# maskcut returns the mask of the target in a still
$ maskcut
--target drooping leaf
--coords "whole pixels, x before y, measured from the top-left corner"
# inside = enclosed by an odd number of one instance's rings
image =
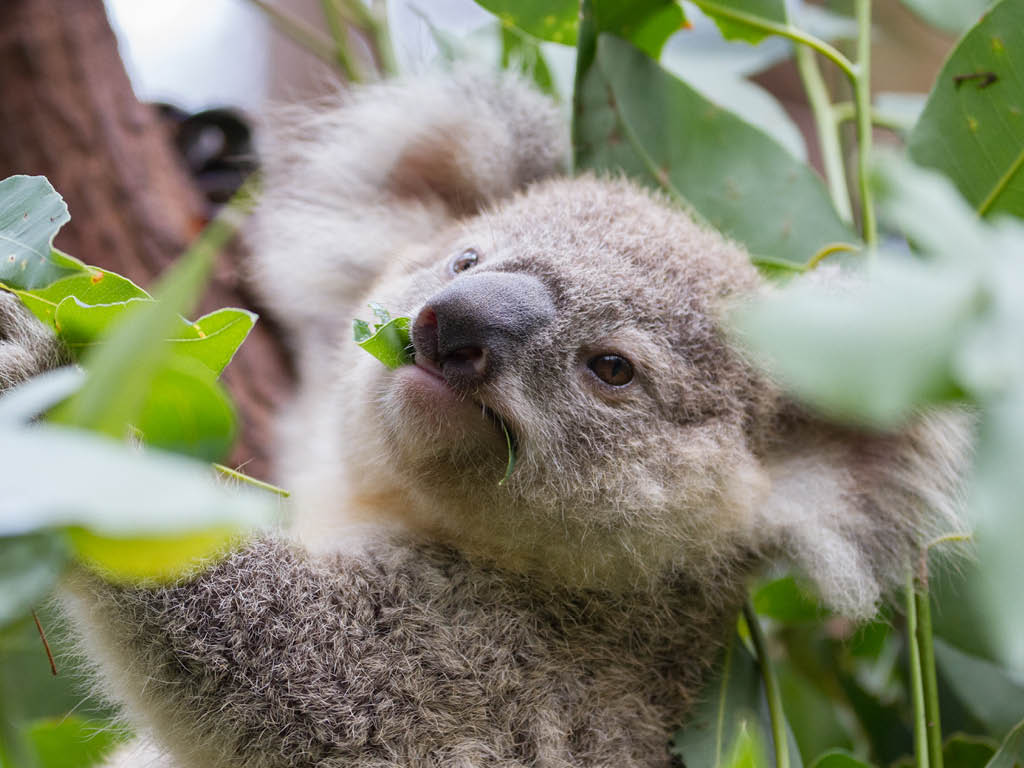
[[[1008,671],[993,664],[960,651],[936,637],[934,643],[936,662],[941,679],[946,682],[971,715],[984,725],[989,735],[1000,738],[1016,725],[1024,708],[1024,680],[1015,679]]]
[[[1024,100],[1021,96],[1024,83],[1024,5],[1017,0],[1004,0],[994,6],[962,39],[944,66],[908,143],[910,154],[917,163],[938,169],[948,176],[975,210],[986,216],[999,212],[1024,217]]]
[[[956,734],[947,740],[943,746],[943,762],[944,768],[984,768],[995,753],[997,749],[990,744],[989,740],[963,734]]]
[[[578,0],[478,0],[478,4],[495,14],[504,25],[515,27],[538,39],[575,46],[578,11]]]
[[[219,375],[230,362],[239,348],[253,328],[258,317],[255,313],[237,308],[224,308],[208,314],[189,324],[171,339],[171,350],[174,355],[191,357],[201,362],[215,374]]]
[[[627,43],[605,34],[599,38],[594,65],[578,90],[574,138],[578,169],[622,170],[646,184],[664,190],[683,205],[692,208],[717,229],[745,244],[755,257],[768,257],[799,264],[805,263],[826,243],[857,240],[839,219],[819,178],[769,137],[708,100]],[[646,84],[642,90],[635,87],[638,81]]]
[[[68,366],[38,375],[3,393],[0,397],[0,426],[19,426],[27,424],[41,415],[47,410],[72,394],[80,387],[84,377],[83,372],[76,367]]]
[[[56,426],[42,425],[17,429],[0,428],[0,439],[5,447],[5,471],[0,498],[0,535],[17,536],[40,530],[77,527],[106,540],[161,538],[169,553],[180,540],[181,568],[188,566],[196,541],[205,542],[210,549],[223,545],[250,528],[268,525],[273,520],[274,506],[270,494],[251,492],[244,488],[231,490],[216,482],[208,465],[168,453],[140,450],[102,436]],[[60,467],[60,483],[39,478],[39,467]],[[148,575],[166,574],[166,558]],[[118,560],[113,550],[105,549],[97,553]],[[123,541],[120,546],[131,551],[132,541]]]
[[[922,405],[949,401],[963,396],[954,371],[954,358],[970,324],[982,309],[980,287],[953,268],[940,270],[913,263],[883,263],[864,284],[830,292],[809,281],[797,281],[778,292],[745,305],[733,314],[739,338],[797,396],[835,418],[881,428],[895,427]]]
[[[950,34],[958,35],[968,28],[977,23],[992,4],[994,0],[901,0],[901,2],[930,24]]]
[[[0,530],[0,628],[20,619],[32,609],[38,607],[46,598],[55,585],[69,557],[68,547],[60,534],[50,531],[6,538]]]
[[[731,40],[742,40],[754,44],[760,43],[770,33],[765,26],[785,26],[788,21],[784,0],[694,0],[695,4],[704,12],[713,18],[725,38]]]
[[[52,241],[57,232],[70,218],[66,205],[45,177],[17,175],[0,181],[0,283],[15,289],[35,289],[83,269],[82,263],[52,248]]]
[[[758,587],[753,596],[754,608],[759,615],[790,623],[821,620],[827,612],[821,604],[812,596],[791,576],[785,576],[771,581]]]
[[[236,435],[236,415],[232,402],[223,388],[216,380],[216,374],[197,359],[182,355],[169,357],[156,371],[152,377],[139,411],[131,422],[148,445],[209,461],[219,461],[228,453]]]
[[[393,369],[412,362],[412,358],[409,351],[411,343],[409,333],[410,317],[396,317],[385,324],[376,326],[372,335],[366,337],[365,333],[369,331],[369,326],[364,322],[356,319],[354,333],[356,342],[366,351],[374,356],[388,367]]]
[[[1021,720],[1007,735],[1000,747],[985,768],[1011,768],[1024,764],[1024,720]]]
[[[30,724],[28,731],[30,742],[34,748],[39,768],[89,768],[102,764],[124,738],[123,733],[105,723],[86,720],[76,715],[70,715],[63,717],[38,720]]]

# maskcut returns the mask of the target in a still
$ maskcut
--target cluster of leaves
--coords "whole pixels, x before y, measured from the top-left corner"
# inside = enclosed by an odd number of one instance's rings
[[[46,664],[30,613],[44,601],[66,568],[77,562],[100,569],[112,579],[163,579],[176,576],[200,558],[213,556],[248,527],[269,523],[275,510],[267,495],[241,492],[218,482],[209,463],[226,455],[236,432],[234,409],[217,379],[253,326],[256,316],[243,310],[223,309],[190,322],[181,317],[201,291],[215,254],[234,230],[225,217],[212,223],[192,249],[161,280],[154,297],[121,276],[84,264],[52,247],[53,236],[69,218],[64,202],[43,177],[15,176],[0,182],[1,289],[12,293],[57,335],[76,364],[38,377],[0,396],[0,442],[5,470],[0,510],[0,674],[0,765],[22,768],[93,764],[117,741],[113,731],[84,739],[104,723],[89,723],[81,715],[52,721],[39,716],[62,714],[24,696],[24,688],[14,682],[24,676],[26,637],[32,644],[34,670]],[[48,480],[40,469],[54,468]]]
[[[965,32],[927,98],[911,99],[910,116],[892,114],[896,98],[870,98],[869,71],[870,2],[858,0],[854,20],[782,0],[582,2],[544,3],[477,0],[500,19],[502,62],[528,66],[539,86],[571,102],[575,169],[624,172],[665,193],[694,215],[743,243],[766,273],[785,279],[811,270],[837,249],[862,252],[844,263],[863,270],[839,296],[798,279],[735,316],[737,334],[795,394],[835,417],[874,429],[896,428],[924,407],[966,403],[980,415],[978,451],[969,498],[979,558],[962,566],[963,578],[934,578],[930,601],[922,580],[909,587],[906,611],[860,629],[827,614],[788,577],[767,582],[755,593],[749,621],[768,628],[768,642],[750,644],[761,630],[744,622],[694,723],[678,735],[672,749],[690,767],[768,763],[764,747],[773,743],[777,762],[840,768],[914,760],[918,766],[1013,766],[1024,758],[1024,613],[1019,602],[1022,480],[1017,465],[1024,451],[1024,233],[1024,57],[1024,3],[949,2],[910,0],[905,4],[948,31]],[[822,137],[828,186],[805,163],[806,150],[777,109],[762,109],[763,94],[741,77],[795,54]],[[821,78],[817,54],[837,65],[849,81],[853,104],[833,104]],[[871,122],[893,128],[907,140],[904,153],[873,160]],[[733,67],[724,99],[694,60],[706,70]],[[858,121],[858,142],[842,149],[837,126],[849,118]],[[574,80],[556,74],[565,60],[557,46],[576,45]],[[842,151],[857,160],[856,195],[850,193]],[[854,62],[831,44],[837,38],[852,38],[859,56]],[[687,39],[714,23],[721,35],[700,37],[687,52]],[[882,249],[875,219],[876,199],[882,218]]]

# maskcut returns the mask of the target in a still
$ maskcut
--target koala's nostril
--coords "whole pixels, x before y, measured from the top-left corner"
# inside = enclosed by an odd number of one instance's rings
[[[487,351],[477,346],[467,346],[455,350],[443,356],[440,362],[442,370],[447,373],[453,373],[466,382],[478,381],[484,377],[487,363]]]
[[[421,355],[435,363],[439,363],[438,323],[436,314],[432,308],[426,307],[418,315],[413,325],[411,334],[413,345],[417,354]]]

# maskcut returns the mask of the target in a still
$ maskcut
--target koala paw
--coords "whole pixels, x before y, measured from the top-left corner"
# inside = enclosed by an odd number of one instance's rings
[[[0,290],[0,393],[35,375],[67,363],[68,358],[64,349],[51,331],[25,308],[14,294]]]

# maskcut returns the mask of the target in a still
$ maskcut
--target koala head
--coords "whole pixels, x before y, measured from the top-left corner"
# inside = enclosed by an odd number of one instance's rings
[[[394,495],[394,514],[405,523],[504,561],[554,570],[561,577],[587,582],[609,578],[630,582],[673,561],[700,570],[736,561],[750,544],[754,501],[767,484],[756,458],[758,432],[771,411],[774,390],[736,353],[720,330],[719,315],[725,304],[756,289],[760,281],[744,252],[715,234],[703,230],[662,200],[625,182],[584,178],[543,182],[503,204],[459,222],[394,262],[366,297],[411,317],[416,364],[389,371],[350,343],[340,357],[346,402],[342,403],[342,432],[361,436],[345,463],[365,494],[379,500],[382,487]],[[515,446],[516,468],[500,487],[508,454],[504,426]]]

